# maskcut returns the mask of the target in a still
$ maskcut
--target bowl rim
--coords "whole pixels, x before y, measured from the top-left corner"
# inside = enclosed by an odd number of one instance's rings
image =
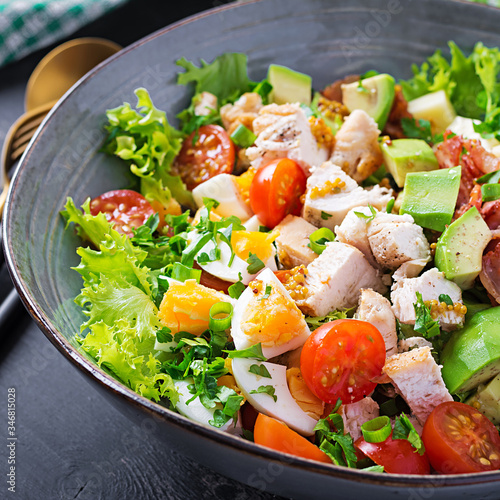
[[[22,173],[22,165],[31,155],[36,144],[41,141],[44,132],[54,119],[58,109],[62,107],[80,85],[89,81],[102,69],[129,52],[179,27],[228,10],[237,9],[244,9],[246,5],[262,3],[267,0],[248,0],[244,2],[222,5],[185,18],[158,30],[138,40],[102,62],[89,72],[70,88],[51,110],[36,132],[21,159],[13,177],[5,206],[2,228],[6,263],[13,282],[25,307],[37,325],[53,345],[74,365],[83,373],[116,396],[136,407],[187,431],[196,433],[233,451],[236,447],[239,452],[283,464],[290,468],[302,470],[321,475],[369,484],[374,486],[418,488],[444,488],[487,483],[500,481],[500,471],[492,471],[468,474],[442,475],[415,475],[366,472],[361,469],[354,469],[330,464],[326,464],[276,451],[193,421],[182,415],[136,393],[85,357],[58,330],[43,311],[39,309],[16,265],[15,253],[11,238],[9,238],[13,210],[12,199]],[[471,8],[496,9],[486,5],[474,5],[465,0],[440,0],[446,3],[461,3]]]

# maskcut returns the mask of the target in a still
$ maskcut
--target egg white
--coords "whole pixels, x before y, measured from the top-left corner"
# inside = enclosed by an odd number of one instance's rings
[[[249,403],[259,412],[282,421],[292,429],[305,436],[310,436],[314,434],[314,428],[317,421],[302,410],[289,391],[286,376],[286,366],[244,358],[234,358],[232,362],[232,371],[238,386]],[[267,369],[272,378],[263,377],[248,371],[253,364],[264,365]],[[275,391],[276,401],[267,393],[256,394],[251,392],[257,390],[261,386],[271,385]]]
[[[230,267],[229,264],[231,257],[231,250],[227,244],[223,242],[219,242],[218,246],[221,253],[219,260],[205,263],[198,263],[202,269],[215,276],[223,280],[234,283],[239,281],[240,272],[243,284],[247,285],[258,273],[254,274],[249,274],[247,270],[249,263],[235,255]],[[265,266],[276,271],[275,255],[276,251],[273,245],[273,253],[265,263],[264,261]],[[208,253],[215,247],[215,243],[212,239],[202,248],[198,254],[204,253]]]
[[[234,307],[231,325],[231,333],[236,350],[246,349],[255,343],[241,330],[241,324],[243,315],[253,296],[253,291],[248,287],[238,299]],[[301,332],[289,341],[278,346],[262,346],[263,355],[267,358],[272,358],[288,351],[294,350],[303,345],[311,333],[304,318],[303,320],[303,328]],[[255,279],[262,281],[264,288],[270,284],[277,289],[289,300],[291,305],[295,303],[288,292],[277,278],[271,269],[264,269]]]
[[[182,415],[192,420],[202,424],[208,425],[213,428],[208,422],[213,419],[214,413],[216,409],[222,409],[222,405],[218,402],[215,407],[210,409],[206,408],[197,397],[187,405],[186,402],[194,396],[189,391],[188,386],[194,383],[193,379],[187,378],[188,379],[174,381],[174,384],[179,394],[179,400],[175,408]],[[232,418],[223,426],[218,429],[223,431],[227,431],[234,428],[234,421]]]
[[[203,207],[203,197],[214,199],[219,202],[218,207],[213,209],[215,213],[223,217],[228,217],[232,215],[236,216],[242,221],[248,220],[253,214],[251,210],[241,197],[233,178],[230,174],[220,174],[213,177],[194,188],[192,192],[195,203],[199,207]]]

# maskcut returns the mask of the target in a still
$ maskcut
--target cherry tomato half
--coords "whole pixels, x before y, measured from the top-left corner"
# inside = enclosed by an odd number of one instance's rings
[[[306,176],[300,166],[293,160],[286,158],[274,160],[259,169],[256,173],[250,187],[250,204],[253,211],[264,225],[273,229],[287,214],[300,215],[302,204],[300,200],[306,189]]]
[[[300,457],[327,463],[332,463],[329,457],[315,445],[283,423],[275,419],[259,413],[255,422],[254,431],[254,442],[272,449]]]
[[[436,471],[445,474],[472,473],[500,469],[500,436],[492,422],[473,407],[459,402],[445,402],[436,407],[425,422],[422,437],[431,464]]]
[[[108,221],[114,223],[114,229],[121,233],[131,237],[133,236],[132,228],[136,228],[144,224],[150,216],[154,214],[155,212],[150,203],[141,194],[131,190],[115,190],[107,192],[91,200],[90,205],[90,213],[95,216],[102,211]]]
[[[355,443],[355,447],[357,448],[375,463],[384,467],[384,471],[388,473],[400,474],[423,475],[430,473],[430,467],[429,460],[426,454],[420,455],[407,439],[398,439],[392,440],[392,433],[385,441],[377,443],[372,443],[365,441],[363,437],[359,438]]]
[[[304,344],[301,355],[301,371],[305,381],[311,391],[319,398],[327,403],[334,403],[340,398],[345,405],[358,401],[373,391],[377,384],[372,380],[380,375],[385,362],[385,343],[378,329],[366,321],[343,319],[326,323],[313,332]]]
[[[226,131],[221,127],[217,125],[204,125],[187,137],[184,142],[180,152],[173,167],[173,172],[179,174],[189,190],[193,189],[200,184],[217,175],[223,173],[230,173],[233,171],[235,159],[235,147]]]

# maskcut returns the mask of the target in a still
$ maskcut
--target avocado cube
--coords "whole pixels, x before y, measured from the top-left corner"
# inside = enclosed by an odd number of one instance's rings
[[[309,106],[311,104],[312,88],[312,78],[308,75],[298,72],[284,66],[272,64],[269,66],[267,79],[272,84],[273,88],[269,96],[269,101],[278,104],[282,104],[299,102]]]
[[[484,383],[500,373],[500,336],[498,326],[500,322],[500,307],[493,307],[474,314],[466,323],[463,329],[456,331],[445,346],[441,354],[442,374],[444,382],[451,393],[465,392],[474,389],[480,384]]]
[[[485,385],[480,385],[476,393],[467,400],[466,403],[475,407],[484,415],[491,420],[492,423],[496,425],[500,424],[500,374]]]
[[[446,228],[437,242],[435,257],[435,263],[437,268],[444,273],[446,278],[454,282],[464,290],[471,288],[482,267],[482,256],[485,248],[491,239],[491,231],[478,211],[476,207],[472,207],[460,217]]]
[[[349,112],[359,109],[363,110],[376,121],[379,129],[383,130],[391,110],[395,95],[395,80],[391,75],[385,74],[380,74],[354,83],[342,85],[342,94],[343,104],[348,108]]]
[[[461,166],[448,168],[426,172],[416,172],[407,174],[404,187],[403,199],[400,210],[400,214],[408,214],[412,216],[417,224],[422,227],[442,232],[451,221],[454,212],[460,184]]]
[[[397,139],[388,142],[384,142],[381,147],[386,167],[393,177],[396,183],[399,187],[403,187],[408,173],[435,170],[439,168],[438,162],[431,147],[425,141],[417,139]]]

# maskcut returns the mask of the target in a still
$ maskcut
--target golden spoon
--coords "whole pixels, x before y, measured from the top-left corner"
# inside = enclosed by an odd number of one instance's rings
[[[25,95],[25,105],[26,113],[17,120],[11,127],[8,132],[3,145],[1,158],[2,166],[3,188],[0,198],[0,218],[2,214],[10,182],[9,171],[13,165],[21,156],[38,127],[55,103],[81,78],[95,66],[120,50],[121,46],[111,41],[99,38],[80,38],[66,42],[55,48],[40,61],[31,75],[28,82]]]

